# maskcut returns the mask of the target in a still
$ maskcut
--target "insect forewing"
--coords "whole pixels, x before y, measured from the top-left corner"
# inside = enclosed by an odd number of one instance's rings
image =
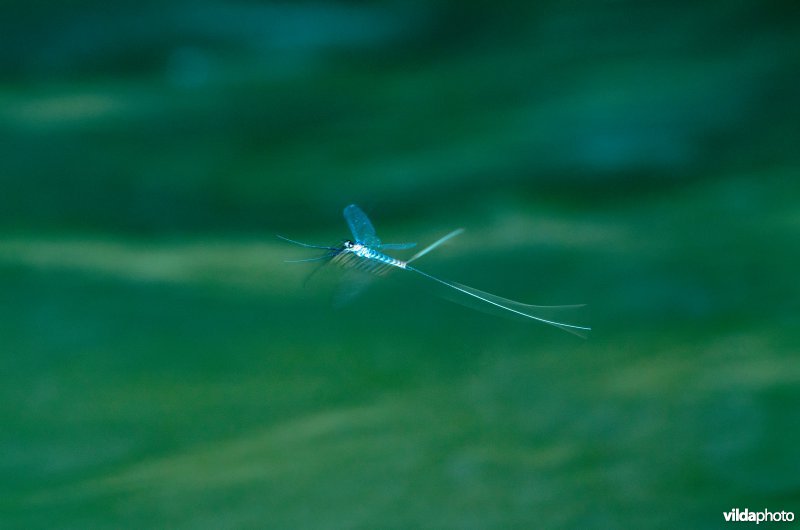
[[[378,248],[381,244],[380,240],[377,236],[374,228],[366,214],[355,204],[351,204],[345,208],[343,214],[353,235],[355,242],[373,248]]]

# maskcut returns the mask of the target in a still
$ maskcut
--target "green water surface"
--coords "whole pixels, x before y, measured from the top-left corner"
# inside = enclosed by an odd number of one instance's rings
[[[800,112],[796,99],[800,43],[795,2],[250,2],[5,2],[0,11],[0,486],[0,527],[29,529],[188,528],[704,528],[725,526],[722,512],[738,508],[800,511],[800,326],[798,275]],[[358,202],[386,241],[428,243],[458,227],[466,233],[417,262],[424,271],[520,301],[538,304],[588,303],[563,318],[595,328],[586,341],[545,325],[499,318],[444,301],[424,278],[381,278],[345,308],[332,303],[347,277],[327,270],[303,284],[313,265],[283,262],[316,254],[275,239],[276,234],[329,245],[349,236],[340,210]]]

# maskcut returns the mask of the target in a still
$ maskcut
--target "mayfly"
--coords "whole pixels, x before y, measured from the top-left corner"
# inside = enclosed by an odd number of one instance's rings
[[[540,306],[521,303],[454,282],[441,279],[422,271],[410,264],[454,237],[462,233],[463,229],[453,231],[421,250],[405,261],[387,255],[382,251],[410,249],[417,243],[382,243],[367,215],[354,203],[344,209],[344,217],[353,236],[353,240],[346,240],[340,245],[335,247],[302,243],[279,235],[280,239],[303,247],[326,250],[326,254],[318,257],[296,260],[286,260],[292,262],[304,262],[326,260],[348,267],[378,275],[383,275],[394,269],[410,271],[510,314],[548,324],[582,337],[592,328],[550,320],[534,314],[549,310],[578,307],[580,306]]]

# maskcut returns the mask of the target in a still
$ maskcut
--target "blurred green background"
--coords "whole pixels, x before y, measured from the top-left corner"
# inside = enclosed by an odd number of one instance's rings
[[[800,391],[798,272],[800,106],[797,101],[800,42],[796,1],[284,2],[36,2],[7,0],[0,8],[0,508],[3,528],[706,528],[724,525],[723,510],[800,510]],[[335,309],[336,273],[302,284],[312,266],[282,261],[316,255],[276,240],[275,233],[328,245],[349,235],[340,210],[355,201],[370,215],[384,240],[429,242],[460,226],[466,234],[418,262],[425,271],[521,301],[539,304],[589,303],[565,319],[595,327],[587,342],[547,326],[497,318],[440,300],[421,277],[380,281],[349,307]]]

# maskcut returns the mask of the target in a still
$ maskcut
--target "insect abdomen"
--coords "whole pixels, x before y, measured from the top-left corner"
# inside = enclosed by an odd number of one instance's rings
[[[378,275],[384,275],[394,268],[406,268],[406,263],[371,249],[365,248],[354,251],[347,251],[341,252],[332,259],[345,268],[350,268],[360,270]]]

